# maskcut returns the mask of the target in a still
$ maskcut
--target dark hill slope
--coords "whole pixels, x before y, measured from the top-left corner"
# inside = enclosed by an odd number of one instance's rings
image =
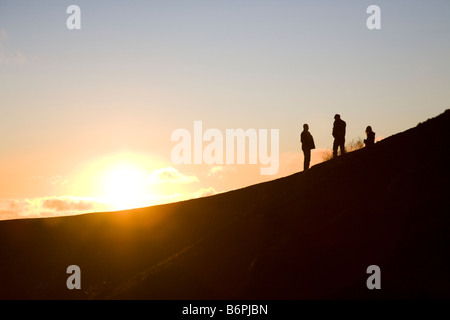
[[[450,150],[450,110],[414,128],[381,141],[372,148],[359,150],[315,166],[309,171],[273,181],[210,197],[165,205],[114,213],[98,213],[67,217],[6,221],[0,222],[0,298],[61,298],[216,299],[416,298],[450,298],[450,227],[449,176]],[[81,267],[82,290],[67,290],[66,285],[66,267],[73,264]],[[366,285],[368,265],[378,265],[381,269],[381,290],[368,290]]]

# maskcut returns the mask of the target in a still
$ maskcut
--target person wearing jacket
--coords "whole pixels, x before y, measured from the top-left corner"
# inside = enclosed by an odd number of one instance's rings
[[[301,142],[304,155],[304,171],[308,170],[310,165],[311,155],[311,150],[316,148],[315,147],[314,140],[310,132],[309,133],[309,128],[308,124],[304,124],[303,126],[303,130],[300,137]]]
[[[337,153],[339,147],[340,149],[340,153],[341,155],[345,154],[345,142],[346,126],[346,122],[341,119],[339,114],[336,114],[334,117],[335,120],[333,126],[332,134],[334,138],[333,149],[333,157],[337,157]]]
[[[364,139],[365,146],[368,147],[373,146],[375,142],[375,132],[373,132],[371,126],[368,126],[365,132],[367,136],[367,139]]]

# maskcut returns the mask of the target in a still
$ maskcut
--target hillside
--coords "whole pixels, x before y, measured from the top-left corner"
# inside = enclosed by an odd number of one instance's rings
[[[312,167],[308,172],[302,172],[280,179],[209,197],[147,208],[111,213],[96,213],[65,217],[0,221],[0,299],[379,299],[450,298],[450,208],[449,195],[450,169],[450,109],[446,112],[413,128],[385,139],[370,149],[362,149]],[[66,286],[66,267],[74,264],[81,268],[81,290],[68,290]],[[378,265],[381,269],[381,290],[367,290],[368,265]]]

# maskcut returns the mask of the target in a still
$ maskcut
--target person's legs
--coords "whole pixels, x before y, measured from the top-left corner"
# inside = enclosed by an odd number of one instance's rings
[[[333,157],[337,157],[337,152],[339,144],[338,143],[337,139],[335,139],[333,143]]]
[[[341,155],[345,154],[346,150],[345,152],[345,139],[342,139],[340,142],[340,150],[341,154],[340,152]]]
[[[309,149],[307,150],[303,150],[304,156],[304,171],[308,170],[309,169],[311,154],[311,150]]]

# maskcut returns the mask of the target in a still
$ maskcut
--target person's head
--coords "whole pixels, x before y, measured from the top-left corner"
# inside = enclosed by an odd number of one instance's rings
[[[309,128],[308,124],[304,124],[303,127],[304,130],[307,131],[309,130]]]
[[[365,130],[366,134],[367,134],[372,132],[372,130],[371,126],[367,126],[366,131]]]
[[[335,120],[339,120],[340,119],[340,115],[338,114],[337,113],[334,117]]]

